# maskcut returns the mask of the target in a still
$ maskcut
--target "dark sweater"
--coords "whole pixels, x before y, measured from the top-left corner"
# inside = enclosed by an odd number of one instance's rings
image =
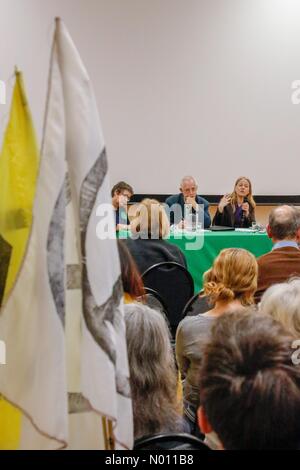
[[[123,240],[134,259],[141,274],[142,274],[151,266],[158,263],[168,261],[173,261],[187,267],[185,256],[180,248],[162,239],[143,239],[139,238],[135,240],[131,239]]]
[[[283,248],[278,248],[258,258],[258,285],[255,297],[256,302],[260,301],[262,295],[268,287],[275,284],[284,282],[293,276],[300,276],[300,250],[294,247],[281,247]]]
[[[181,208],[181,214],[172,212],[170,214],[170,224],[178,224],[184,217],[184,208],[185,204],[183,195],[182,193],[174,195],[167,198],[165,202],[170,208],[177,203]],[[211,220],[209,212],[209,204],[207,200],[198,195],[196,197],[196,201],[198,205],[203,205],[203,209],[200,208],[198,215],[200,222],[203,215],[204,221],[204,228],[208,228],[211,224]],[[193,208],[192,212],[195,213],[195,211]]]
[[[231,204],[225,206],[222,213],[220,213],[218,208],[213,220],[213,225],[233,227],[242,227],[246,228],[251,227],[253,221],[254,223],[255,220],[255,210],[249,203],[249,215],[248,217],[244,217],[244,219],[241,223],[237,225],[235,221],[235,214],[234,212]]]

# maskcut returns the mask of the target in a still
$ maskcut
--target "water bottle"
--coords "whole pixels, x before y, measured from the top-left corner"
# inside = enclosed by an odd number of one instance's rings
[[[193,230],[193,210],[192,204],[185,204],[185,211],[184,218],[185,222],[184,226],[186,230],[191,231]]]

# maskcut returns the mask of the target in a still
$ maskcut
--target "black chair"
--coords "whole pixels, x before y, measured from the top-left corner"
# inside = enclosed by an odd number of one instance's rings
[[[167,307],[163,299],[157,291],[148,287],[144,287],[145,293],[144,297],[146,304],[150,307],[163,313],[166,317],[168,316],[168,312]]]
[[[158,292],[167,308],[167,316],[169,321],[172,337],[175,338],[177,326],[181,319],[184,306],[194,293],[194,283],[192,277],[185,267],[175,262],[161,262],[150,267],[141,275],[145,286]]]
[[[183,433],[169,433],[167,434],[161,434],[150,436],[140,438],[135,441],[133,450],[199,450],[210,451],[210,448],[199,439],[196,437],[189,434]]]
[[[204,291],[202,290],[196,294],[192,297],[189,300],[185,306],[182,313],[182,319],[186,316],[192,316],[204,313],[213,308],[213,304],[209,303],[209,299],[208,296],[204,295]]]

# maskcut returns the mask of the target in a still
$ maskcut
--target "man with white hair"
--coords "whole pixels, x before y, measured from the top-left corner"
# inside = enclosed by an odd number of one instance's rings
[[[195,179],[191,176],[185,176],[181,181],[179,194],[168,197],[165,202],[170,208],[174,207],[181,208],[181,211],[175,210],[171,210],[170,215],[170,224],[177,224],[181,222],[184,218],[185,212],[185,206],[190,205],[193,214],[196,214],[199,220],[204,219],[204,228],[208,228],[211,224],[211,220],[208,208],[209,208],[209,202],[197,194],[198,187]]]
[[[300,236],[300,224],[299,209],[288,205],[283,205],[277,207],[272,210],[269,216],[269,222],[267,226],[267,232],[269,237],[273,242],[273,246],[272,251],[258,258],[258,285],[255,297],[257,303],[266,289],[272,285],[283,282],[293,276],[300,276],[300,250],[298,244]]]

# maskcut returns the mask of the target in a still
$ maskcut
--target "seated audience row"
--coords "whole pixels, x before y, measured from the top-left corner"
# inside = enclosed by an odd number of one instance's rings
[[[200,405],[198,412],[198,420],[203,433],[208,434],[214,431],[222,448],[229,450],[259,450],[300,449],[300,366],[292,362],[292,346],[294,337],[278,322],[263,313],[247,312],[242,311],[223,315],[213,325],[210,338],[203,350],[202,361],[199,377]]]
[[[258,313],[246,307],[252,304],[256,281],[257,269],[255,258],[243,249],[228,249],[222,251],[210,271],[205,274],[205,292],[216,306],[204,315],[184,320],[178,329],[176,350],[180,369],[185,378],[184,397],[185,420],[181,416],[177,393],[177,377],[167,324],[162,314],[143,305],[134,303],[125,307],[133,399],[135,430],[135,438],[163,432],[189,431],[197,435],[197,420],[191,421],[191,414],[198,408],[198,423],[215,448],[238,449],[299,448],[299,412],[300,376],[299,369],[300,355],[293,345],[295,338],[299,340],[300,326],[300,278],[272,286],[263,296]],[[278,420],[284,424],[284,433],[281,426],[274,426]]]
[[[259,302],[266,289],[272,285],[284,281],[292,276],[300,276],[300,252],[299,248],[300,234],[300,212],[298,208],[291,206],[283,205],[274,208],[269,215],[269,222],[267,226],[267,235],[272,239],[273,245],[272,251],[258,258],[258,277],[257,288],[254,301]],[[165,261],[175,261],[186,267],[187,265],[184,253],[175,245],[163,239],[169,235],[169,224],[164,208],[158,201],[151,199],[146,199],[136,208],[136,215],[131,224],[132,238],[126,240],[126,244],[137,264],[141,274],[153,264]]]
[[[214,435],[218,448],[231,450],[240,449],[300,449],[300,382],[299,351],[293,361],[295,336],[287,329],[264,310],[257,312],[249,308],[225,312],[213,321],[210,334],[202,348],[202,357],[198,376],[199,406],[197,412],[199,425],[202,432],[209,436]],[[134,439],[155,434],[183,432],[187,430],[180,411],[180,405],[176,393],[177,377],[167,325],[162,315],[142,304],[133,303],[125,306],[125,315],[134,419]],[[300,294],[300,280],[290,282],[298,299]]]

